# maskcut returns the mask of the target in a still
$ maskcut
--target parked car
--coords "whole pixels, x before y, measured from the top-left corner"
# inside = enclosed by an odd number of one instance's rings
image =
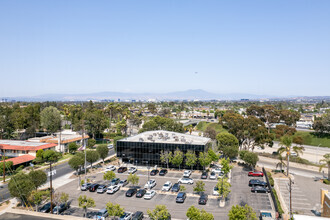
[[[248,173],[248,176],[261,177],[263,177],[264,173],[263,175],[263,172],[259,171],[254,170],[256,171],[252,171]]]
[[[118,185],[120,181],[120,179],[119,178],[115,178],[111,180],[109,186],[111,186]]]
[[[143,212],[139,211],[138,211],[134,213],[132,217],[132,220],[142,220],[144,217]]]
[[[137,168],[133,167],[130,167],[128,171],[128,173],[130,173],[135,174],[133,173],[137,172]]]
[[[155,169],[151,171],[150,174],[152,176],[153,176],[157,175],[159,171],[156,169]]]
[[[262,193],[266,193],[270,191],[266,188],[261,186],[256,186],[251,188],[251,192]]]
[[[146,191],[146,189],[139,189],[136,194],[137,199],[138,198],[141,198],[145,195]]]
[[[118,185],[122,187],[126,186],[128,183],[129,182],[125,179],[126,180],[120,180],[119,184]]]
[[[107,149],[113,149],[114,145],[113,147],[113,144],[109,144],[107,147],[109,148]]]
[[[112,185],[114,186],[109,186],[107,189],[107,194],[113,194],[119,190],[120,188],[120,186],[116,185]]]
[[[178,192],[180,189],[180,184],[179,183],[175,183],[172,188],[171,191],[174,192]]]
[[[99,185],[100,184],[92,184],[89,189],[90,192],[94,192],[98,189]]]
[[[84,183],[86,184],[82,184],[81,189],[81,191],[85,191],[89,190],[89,189],[92,184],[90,183]]]
[[[60,204],[55,207],[54,206],[53,213],[54,214],[59,214],[63,212],[64,211],[69,208],[69,203],[62,203]]]
[[[267,187],[267,183],[258,179],[253,179],[249,180],[249,185],[250,187],[257,186]]]
[[[168,173],[167,169],[163,169],[159,172],[159,176],[164,176]]]
[[[150,200],[151,199],[156,195],[156,191],[154,190],[149,190],[145,193],[144,198],[145,199]]]
[[[107,191],[107,186],[103,185],[99,185],[99,187],[97,189],[97,193],[103,193]]]
[[[120,220],[131,220],[132,216],[132,213],[128,212],[125,212],[120,218]]]
[[[183,177],[188,178],[189,178],[192,173],[192,171],[190,170],[185,170],[183,174]]]
[[[108,217],[108,214],[107,209],[103,208],[104,209],[100,209],[96,214],[97,215],[94,215],[93,219],[100,219]]]
[[[201,193],[199,200],[198,199],[198,204],[202,205],[206,205],[206,204],[208,200],[208,195],[203,193],[202,195]]]
[[[212,169],[211,172],[215,172],[213,173],[218,174],[222,172],[222,169],[220,167],[216,167]]]
[[[123,173],[127,171],[127,167],[119,167],[117,171],[119,173]]]
[[[194,183],[193,179],[189,178],[182,178],[178,180],[178,183],[185,184],[193,184]]]
[[[299,155],[295,152],[290,152],[290,156],[297,157]]]
[[[176,198],[176,202],[179,203],[184,203],[184,202],[186,198],[186,193],[184,192],[179,192]]]
[[[207,179],[208,175],[208,172],[204,171],[203,171],[201,175],[201,179]]]
[[[111,165],[105,168],[105,172],[111,171],[115,171],[116,169],[117,168],[113,165]]]
[[[167,181],[167,183],[166,181],[162,188],[162,191],[169,191],[171,189],[172,185],[171,181]]]
[[[126,193],[126,195],[125,193],[126,197],[132,197],[135,193],[136,195],[137,189],[135,188],[131,188],[133,189],[129,189]]]
[[[210,179],[211,179],[213,180],[217,178],[215,172],[211,172],[209,178]]]
[[[213,191],[212,195],[216,196],[220,196],[219,195],[218,189],[219,190],[217,186],[216,185],[213,189]]]
[[[151,179],[145,184],[144,188],[147,189],[151,189],[156,186],[156,180],[152,179]]]
[[[47,203],[40,208],[39,211],[45,213],[51,212],[50,211],[51,207],[51,203],[49,202]],[[56,206],[53,202],[52,204],[52,208],[54,208]]]

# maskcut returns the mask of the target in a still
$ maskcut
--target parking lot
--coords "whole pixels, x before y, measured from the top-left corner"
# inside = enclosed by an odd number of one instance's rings
[[[205,184],[205,193],[210,196],[206,205],[199,205],[198,202],[199,195],[193,193],[193,185],[184,184],[186,188],[187,198],[183,204],[174,202],[178,193],[165,192],[167,193],[161,192],[161,188],[166,181],[171,181],[174,185],[182,175],[183,171],[176,171],[170,172],[164,176],[150,176],[150,179],[156,179],[157,185],[153,188],[158,193],[150,200],[145,200],[142,198],[130,197],[126,197],[125,194],[130,184],[122,188],[114,194],[99,194],[95,192],[84,191],[80,191],[75,183],[70,183],[58,189],[59,192],[65,192],[69,194],[72,201],[70,209],[64,213],[77,216],[82,216],[83,212],[81,209],[78,209],[78,204],[77,200],[80,195],[85,195],[94,199],[96,206],[94,211],[98,209],[104,208],[106,203],[109,202],[120,204],[128,212],[142,211],[146,214],[148,209],[152,210],[157,205],[166,205],[166,206],[174,219],[186,219],[186,213],[189,207],[193,205],[200,209],[202,208],[214,215],[215,219],[227,219],[228,212],[232,205],[240,204],[242,205],[247,204],[253,207],[257,212],[261,209],[271,210],[270,200],[267,194],[255,193],[251,193],[247,182],[253,177],[247,177],[247,171],[245,171],[240,167],[234,167],[231,180],[232,188],[225,207],[219,207],[219,201],[218,197],[212,196],[213,188],[218,181],[209,179],[203,180]],[[139,170],[136,174],[140,177],[138,186],[142,188],[148,179],[148,170]],[[109,181],[103,181],[103,172],[101,171],[88,177],[96,183],[105,184],[109,184]],[[195,182],[200,179],[201,173],[198,172],[191,175]],[[128,173],[119,174],[115,172],[117,177],[121,179],[127,179]]]

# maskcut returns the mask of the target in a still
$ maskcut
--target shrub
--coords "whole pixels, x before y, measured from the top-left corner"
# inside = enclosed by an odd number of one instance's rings
[[[275,199],[277,204],[279,215],[282,215],[284,212],[282,208],[279,200],[275,189],[272,189]]]
[[[328,185],[330,184],[330,181],[326,179],[324,179],[323,182],[324,183]]]

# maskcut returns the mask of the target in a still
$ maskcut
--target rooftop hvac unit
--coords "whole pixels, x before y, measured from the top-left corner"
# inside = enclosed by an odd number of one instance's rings
[[[139,141],[142,142],[145,140],[143,138],[139,138]]]
[[[179,139],[177,138],[175,138],[175,141],[179,141]]]

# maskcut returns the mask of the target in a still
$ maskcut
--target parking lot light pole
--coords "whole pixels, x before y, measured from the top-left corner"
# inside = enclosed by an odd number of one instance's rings
[[[149,171],[150,167],[148,161],[147,162],[148,176],[148,190],[150,190],[150,176]]]

